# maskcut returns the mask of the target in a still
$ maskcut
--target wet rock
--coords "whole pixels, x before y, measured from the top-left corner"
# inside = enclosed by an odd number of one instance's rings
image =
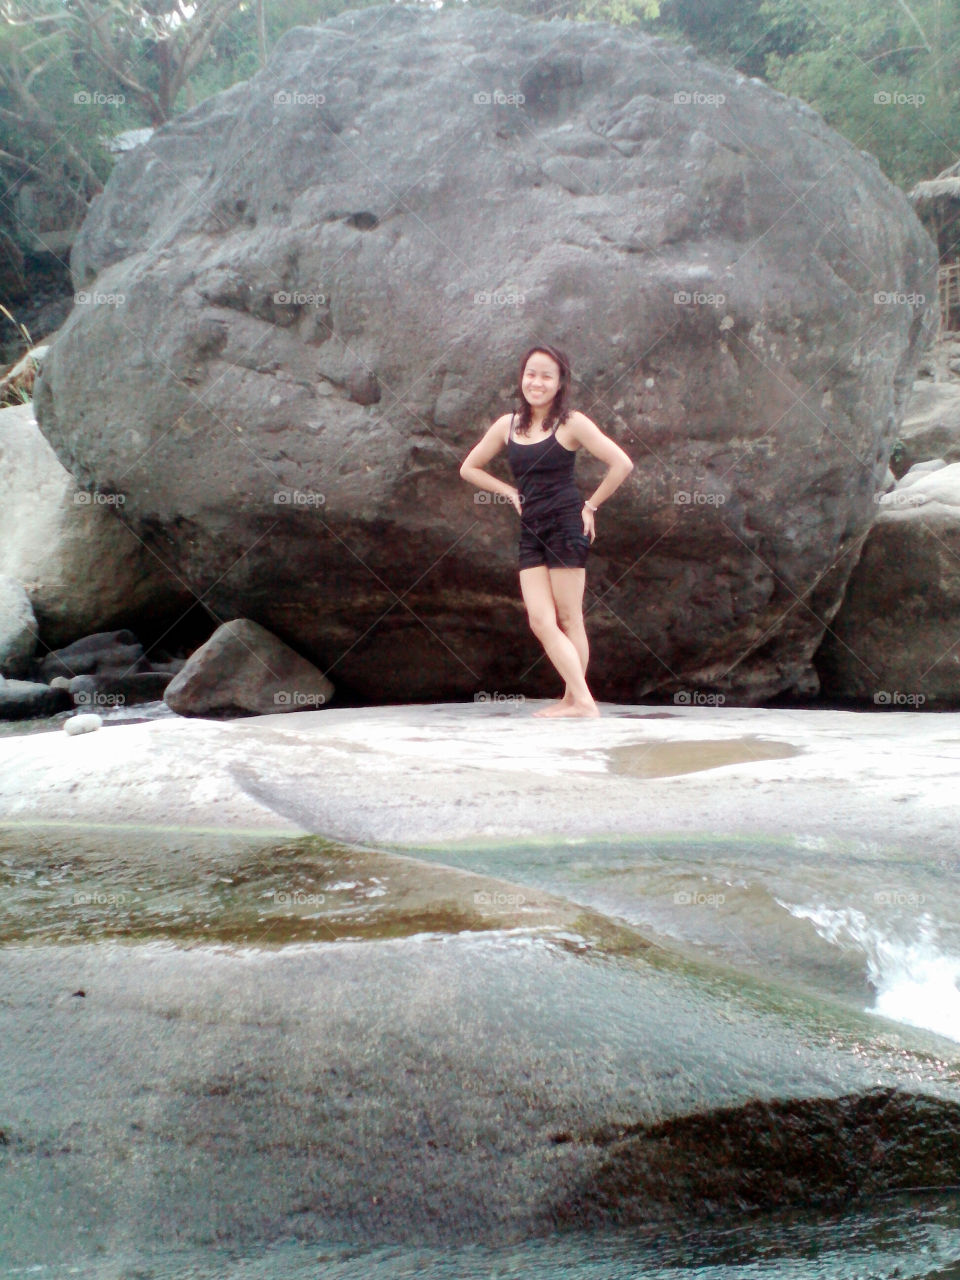
[[[398,5],[361,10],[283,36],[260,74],[180,115],[120,159],[73,246],[75,285],[102,303],[77,307],[52,341],[37,391],[37,413],[58,454],[87,487],[124,481],[124,521],[221,615],[254,617],[364,697],[399,701],[469,696],[480,688],[539,694],[554,686],[516,595],[515,512],[476,505],[457,468],[485,425],[511,406],[518,355],[545,334],[569,349],[578,378],[573,400],[628,450],[637,467],[600,516],[589,581],[604,603],[592,616],[592,681],[599,697],[634,702],[651,692],[706,686],[755,703],[781,691],[813,692],[812,655],[840,601],[894,443],[917,362],[937,321],[936,251],[901,190],[805,105],[643,34],[591,22],[536,22],[494,11],[420,12]],[[603,468],[583,457],[578,480],[592,488]]]
[[[960,1175],[960,1109],[956,1102],[886,1089],[860,1095],[749,1103],[741,1107],[635,1126],[615,1133],[591,1135],[606,1150],[583,1190],[563,1209],[562,1220],[595,1226],[649,1221],[657,1209],[689,1213],[772,1210],[815,1204],[836,1208],[857,1198],[914,1187],[953,1184]]]
[[[960,1174],[956,1052],[912,1047],[895,1034],[860,1033],[835,1012],[831,1035],[811,1038],[810,1004],[744,994],[688,961],[680,973],[651,954],[611,957],[575,927],[529,934],[443,933],[273,949],[266,925],[261,946],[209,947],[194,933],[185,947],[105,946],[94,941],[3,948],[0,1032],[10,1075],[32,1082],[28,1105],[8,1107],[1,1203],[10,1256],[51,1264],[76,1255],[78,1232],[92,1252],[135,1238],[140,1258],[169,1242],[169,1221],[176,1220],[178,1246],[226,1240],[237,1250],[282,1240],[414,1243],[513,1242],[572,1228],[624,1222],[692,1229],[708,1214],[774,1206],[804,1208],[915,1185],[955,1184]],[[121,895],[101,876],[84,918],[109,920]],[[89,1204],[90,1167],[99,1170],[95,1213]],[[445,897],[451,886],[436,878],[431,889]],[[83,990],[82,1012],[68,993]],[[139,1176],[128,1176],[134,1150]]]
[[[259,714],[316,709],[325,706],[333,695],[333,685],[317,668],[259,625],[247,619],[236,619],[221,626],[202,647],[192,654],[184,666],[167,685],[164,697],[168,707],[182,715],[233,714]]]

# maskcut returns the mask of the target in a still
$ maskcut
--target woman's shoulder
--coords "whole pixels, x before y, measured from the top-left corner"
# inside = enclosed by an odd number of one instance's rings
[[[587,416],[577,409],[568,409],[561,425],[576,426],[592,421]]]
[[[516,411],[510,411],[503,414],[496,419],[492,425],[491,430],[502,433],[505,445],[510,443],[510,430],[517,425],[517,416]]]

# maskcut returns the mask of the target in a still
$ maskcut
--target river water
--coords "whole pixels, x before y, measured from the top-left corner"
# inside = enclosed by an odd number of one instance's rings
[[[7,825],[0,835],[0,1276],[255,1278],[533,1277],[596,1280],[960,1276],[960,864],[929,858],[915,845],[770,839],[522,841],[374,850],[321,841],[166,828]],[[727,1126],[749,1147],[751,1099],[770,1103],[785,1150],[820,1130],[799,1130],[797,1102],[875,1097],[906,1098],[899,1121],[883,1122],[859,1155],[854,1124],[832,1129],[853,1153],[839,1175],[819,1152],[758,1184],[727,1169]],[[676,1130],[651,1165],[634,1164],[675,1116],[716,1128],[704,1139]],[[616,1171],[623,1160],[653,1191],[625,1193]],[[683,1142],[693,1163],[677,1173]]]

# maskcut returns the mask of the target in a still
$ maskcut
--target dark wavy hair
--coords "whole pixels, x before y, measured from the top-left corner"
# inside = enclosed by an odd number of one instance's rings
[[[523,375],[528,360],[535,353],[546,354],[557,363],[560,373],[559,387],[551,403],[543,425],[547,431],[554,432],[565,420],[568,414],[567,401],[571,379],[571,368],[569,358],[558,348],[544,344],[537,344],[529,349],[522,358],[519,369],[517,392],[520,408],[514,411],[520,419],[515,429],[517,435],[527,435],[531,427],[532,408],[523,393]]]

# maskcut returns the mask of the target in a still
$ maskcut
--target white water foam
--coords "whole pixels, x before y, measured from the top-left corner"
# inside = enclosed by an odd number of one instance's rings
[[[865,958],[868,979],[876,992],[875,1005],[868,1011],[960,1041],[960,955],[944,950],[936,926],[929,915],[923,914],[909,923],[913,937],[901,937],[893,927],[872,923],[856,908],[804,907],[778,901],[796,918],[809,920],[822,938],[844,950],[860,951]]]

